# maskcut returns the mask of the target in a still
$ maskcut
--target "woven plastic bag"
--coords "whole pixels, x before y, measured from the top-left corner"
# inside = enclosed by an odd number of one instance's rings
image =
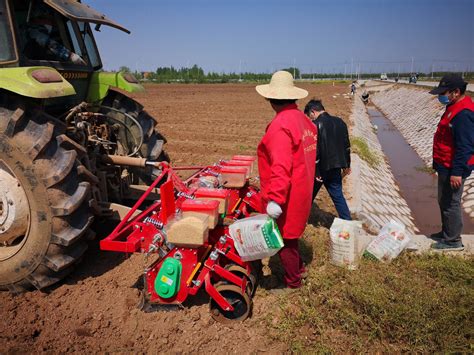
[[[374,259],[374,258],[383,262],[389,262],[396,258],[407,246],[410,242],[411,238],[407,233],[404,225],[391,219],[387,224],[385,224],[375,239],[369,243],[363,255],[370,259]]]
[[[335,218],[330,228],[330,256],[332,265],[346,267],[351,270],[355,270],[357,267],[359,262],[360,256],[358,245],[358,241],[362,230],[362,222],[358,221],[351,221]]]
[[[283,246],[283,240],[281,234],[275,221],[266,214],[261,214],[242,219],[235,222],[229,226],[229,233],[234,242],[237,252],[243,261],[252,261],[270,257],[277,253]]]

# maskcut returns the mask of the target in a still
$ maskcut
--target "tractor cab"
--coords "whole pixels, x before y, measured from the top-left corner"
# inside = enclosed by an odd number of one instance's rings
[[[63,70],[74,70],[91,71],[101,69],[102,64],[89,23],[94,23],[97,31],[102,24],[109,25],[125,32],[130,33],[127,29],[118,24],[86,5],[76,1],[52,0],[17,0],[11,2],[10,16],[13,21],[12,29],[15,34],[16,44],[12,45],[18,52],[19,65],[23,66],[38,65],[47,65]],[[74,60],[69,54],[76,53],[83,61]]]
[[[76,95],[49,100],[48,105],[54,106],[55,102],[67,107],[88,100],[92,75],[102,69],[102,64],[90,24],[94,24],[98,32],[101,25],[107,25],[129,33],[127,29],[113,21],[97,11],[78,1],[70,0],[0,0],[0,67],[48,67],[56,69],[74,88]]]

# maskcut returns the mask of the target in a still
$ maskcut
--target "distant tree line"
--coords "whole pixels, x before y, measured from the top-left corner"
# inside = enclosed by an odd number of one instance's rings
[[[213,82],[220,83],[246,81],[254,82],[265,81],[269,81],[272,74],[266,73],[254,73],[250,72],[234,73],[221,73],[210,71],[212,72],[205,73],[203,69],[197,65],[190,67],[175,68],[174,66],[168,67],[159,67],[153,72],[132,72],[129,67],[124,66],[120,67],[118,71],[133,73],[138,79],[148,81],[163,83],[179,82],[192,83],[211,83]],[[295,68],[280,69],[285,70],[298,77],[300,76],[300,70]]]
[[[153,72],[132,72],[129,67],[124,66],[120,67],[118,71],[131,72],[140,80],[162,83],[180,82],[189,83],[217,83],[238,82],[242,81],[249,82],[254,82],[269,81],[272,74],[266,73],[254,73],[250,72],[236,73],[223,73],[211,72],[205,73],[203,69],[196,64],[191,67],[184,67],[178,68],[172,67],[159,67]],[[322,80],[326,79],[349,80],[379,78],[381,73],[362,73],[358,74],[354,73],[352,75],[347,73],[301,73],[298,68],[290,67],[281,70],[289,71],[295,78],[305,80]],[[440,78],[448,72],[435,72],[433,73],[416,73],[421,78]],[[386,73],[389,79],[400,78],[408,78],[413,73],[399,73],[393,72],[391,73]],[[463,73],[466,80],[474,80],[474,72]]]

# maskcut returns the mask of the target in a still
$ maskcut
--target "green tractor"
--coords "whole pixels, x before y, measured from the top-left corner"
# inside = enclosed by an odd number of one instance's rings
[[[99,32],[101,26],[107,25],[129,33],[125,28],[79,1],[73,0],[0,0],[0,289],[18,292],[33,288],[42,289],[60,281],[79,262],[88,245],[87,241],[95,235],[90,226],[94,219],[125,213],[133,195],[143,190],[142,185],[150,182],[153,167],[141,170],[102,158],[109,156],[136,157],[152,161],[169,161],[162,147],[166,141],[156,128],[156,120],[148,114],[139,103],[127,96],[124,92],[138,92],[144,90],[134,76],[128,73],[104,73],[91,26]]]

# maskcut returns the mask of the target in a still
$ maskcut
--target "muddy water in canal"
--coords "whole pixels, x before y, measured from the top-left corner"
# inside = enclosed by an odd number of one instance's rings
[[[402,195],[412,212],[415,219],[415,224],[422,234],[428,235],[437,232],[441,229],[441,220],[440,213],[437,201],[437,175],[429,173],[424,163],[411,146],[410,147],[401,134],[391,122],[379,111],[371,106],[368,111],[372,123],[378,127],[377,131],[377,135],[383,150],[386,156]],[[463,210],[463,219],[464,223],[463,234],[474,233],[474,222]]]

